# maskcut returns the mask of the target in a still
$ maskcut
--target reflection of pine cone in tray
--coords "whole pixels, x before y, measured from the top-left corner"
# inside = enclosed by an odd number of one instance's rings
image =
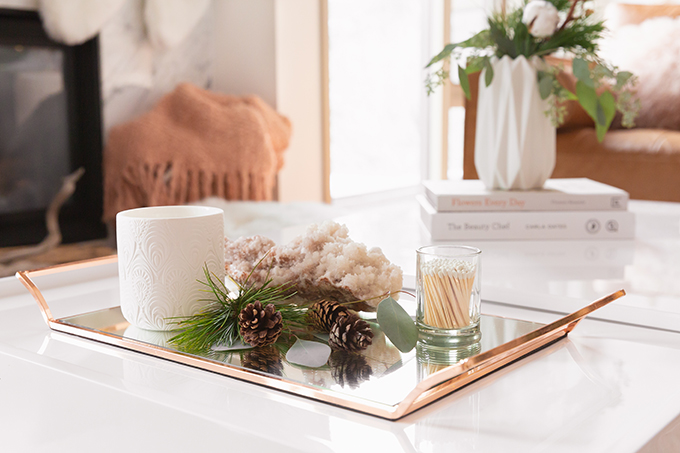
[[[250,349],[242,353],[241,363],[244,367],[262,372],[282,376],[283,366],[279,351],[275,346],[271,345],[269,346]]]
[[[249,284],[261,284],[271,277],[273,285],[295,283],[296,296],[306,300],[328,299],[343,302],[371,299],[351,306],[355,310],[375,310],[383,295],[400,290],[402,286],[402,272],[399,267],[389,262],[379,248],[368,249],[365,245],[352,241],[348,236],[347,226],[328,221],[322,224],[310,226],[304,235],[297,237],[287,245],[277,245],[271,240],[261,236],[243,237],[234,241],[226,240],[225,265],[227,274],[239,282],[244,282],[259,260],[265,257],[259,267],[253,272]]]
[[[350,353],[345,351],[335,351],[330,355],[329,364],[331,368],[331,375],[338,384],[343,387],[347,386],[353,389],[358,387],[360,383],[369,379],[372,373],[372,369],[363,355]]]

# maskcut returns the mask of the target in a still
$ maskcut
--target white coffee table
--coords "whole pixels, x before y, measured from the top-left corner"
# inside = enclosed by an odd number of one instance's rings
[[[647,317],[631,319],[632,325],[586,318],[567,339],[487,377],[395,423],[99,343],[48,330],[34,301],[15,278],[0,279],[0,418],[2,451],[215,451],[406,451],[507,451],[594,452],[677,451],[679,447],[680,399],[676,381],[680,371],[680,328],[660,329],[654,326],[678,314],[680,262],[678,257],[680,207],[672,204],[632,203],[631,208],[638,213],[639,239],[626,244],[483,243],[477,245],[484,250],[483,296],[502,303],[484,303],[484,312],[545,323],[558,318],[556,314],[622,287],[631,294],[614,303],[630,309],[600,317],[630,316],[633,312]],[[342,218],[354,239],[382,247],[388,256],[412,274],[416,247],[429,242],[417,221],[415,206],[405,202]],[[56,317],[117,304],[105,294],[117,286],[117,267],[108,265],[96,271],[85,269],[68,282],[55,278],[41,283]],[[580,247],[614,255],[596,255],[592,266],[576,252]],[[280,240],[300,230],[291,227],[280,232]]]
[[[492,241],[461,241],[462,244],[473,245],[482,250],[482,299],[562,313],[568,313],[601,296],[622,288],[628,293],[626,297],[598,312],[594,317],[676,331],[680,333],[680,204],[673,203],[638,201],[632,200],[629,209],[636,213],[636,240]],[[387,257],[401,266],[407,276],[407,283],[412,285],[415,272],[415,249],[421,246],[441,242],[431,241],[427,232],[418,219],[418,209],[415,200],[394,203],[339,218],[350,228],[350,235],[356,240],[382,248]]]

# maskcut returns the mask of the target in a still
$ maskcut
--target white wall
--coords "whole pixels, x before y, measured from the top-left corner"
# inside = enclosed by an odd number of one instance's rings
[[[277,110],[290,118],[293,124],[293,136],[286,157],[286,163],[279,177],[279,197],[281,201],[299,200],[322,201],[324,181],[323,168],[323,104],[322,95],[321,0],[276,0],[276,64]]]
[[[215,54],[213,67],[214,71],[213,88],[217,91],[237,95],[256,94],[276,109],[275,9],[274,0],[215,0],[214,6]]]
[[[321,5],[324,0],[216,0],[215,5],[215,29],[216,33],[213,88],[217,91],[236,95],[256,94],[290,119],[293,126],[291,144],[285,155],[285,165],[279,176],[279,201],[321,201],[323,197],[323,115],[321,61]]]

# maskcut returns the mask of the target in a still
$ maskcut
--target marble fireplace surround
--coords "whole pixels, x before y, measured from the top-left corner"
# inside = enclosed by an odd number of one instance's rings
[[[102,112],[102,135],[105,141],[111,127],[130,120],[151,109],[162,96],[173,89],[180,82],[189,82],[206,89],[211,88],[213,77],[213,22],[211,18],[212,4],[183,41],[170,48],[152,44],[147,34],[144,18],[144,0],[124,0],[119,8],[104,24],[99,33]],[[0,0],[0,8],[27,10],[40,10],[39,0]]]

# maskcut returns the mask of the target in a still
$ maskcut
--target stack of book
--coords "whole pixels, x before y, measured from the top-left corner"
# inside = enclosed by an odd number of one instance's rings
[[[417,196],[421,209],[421,219],[434,240],[573,239],[630,239],[634,237],[635,223],[634,214],[628,211],[629,194],[623,190],[585,178],[549,179],[542,189],[526,191],[505,191],[487,190],[481,180],[440,180],[423,182],[425,196]]]

